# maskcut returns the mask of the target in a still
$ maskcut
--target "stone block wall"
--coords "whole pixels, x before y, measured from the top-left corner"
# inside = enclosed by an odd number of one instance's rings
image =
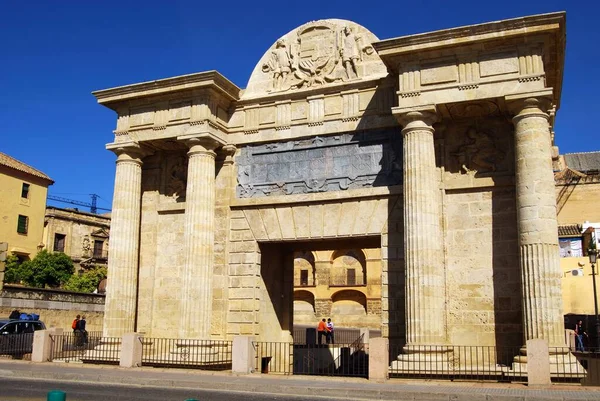
[[[518,346],[522,345],[521,291],[521,281],[518,254],[516,219],[516,202],[513,188],[449,191],[446,196],[445,217],[446,233],[447,320],[449,342],[456,345],[507,345]]]
[[[17,309],[23,313],[37,313],[48,328],[53,327],[62,328],[67,332],[71,332],[71,323],[77,314],[86,315],[87,331],[102,331],[105,295],[101,294],[84,294],[65,291],[21,287],[7,284],[0,293],[0,317],[8,317],[13,310]]]

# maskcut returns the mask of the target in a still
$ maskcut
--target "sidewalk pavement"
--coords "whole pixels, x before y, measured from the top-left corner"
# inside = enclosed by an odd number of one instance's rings
[[[521,384],[403,380],[393,379],[383,383],[375,383],[364,379],[315,376],[287,376],[268,374],[237,375],[226,372],[216,372],[193,370],[154,368],[144,367],[127,369],[109,365],[92,365],[72,363],[35,363],[13,360],[0,362],[0,380],[14,378],[30,378],[59,381],[71,381],[121,385],[131,385],[212,390],[219,391],[233,391],[316,397],[321,393],[329,399],[364,400],[467,401],[519,401],[600,400],[600,387],[583,387],[579,385],[554,385],[542,388],[530,388]]]

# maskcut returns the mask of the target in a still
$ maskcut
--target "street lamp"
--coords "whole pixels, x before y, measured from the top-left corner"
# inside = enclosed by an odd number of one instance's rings
[[[600,352],[600,322],[598,319],[598,311],[597,292],[595,275],[595,267],[597,260],[598,251],[595,247],[588,250],[588,255],[592,270],[593,291],[594,299],[594,303],[596,334],[596,352]]]

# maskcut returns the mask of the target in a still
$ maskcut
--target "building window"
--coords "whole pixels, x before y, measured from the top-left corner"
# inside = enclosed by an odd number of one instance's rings
[[[54,242],[54,246],[53,250],[56,252],[63,252],[64,254],[65,247],[65,243],[66,235],[62,234],[55,234]]]
[[[349,286],[355,286],[356,284],[356,269],[347,269],[346,274],[347,272],[347,277],[346,284]]]
[[[104,241],[100,240],[95,240],[94,243],[94,257],[97,258],[102,258],[103,256],[103,245]]]
[[[24,234],[26,235],[28,231],[28,217],[23,215],[19,215],[18,217],[18,221],[17,232],[20,234]]]
[[[582,240],[581,238],[559,238],[559,245],[560,257],[583,257]]]
[[[300,285],[303,286],[308,286],[308,270],[301,270],[300,273]]]
[[[22,185],[22,189],[21,198],[28,199],[29,197],[30,184],[26,183],[23,183]]]

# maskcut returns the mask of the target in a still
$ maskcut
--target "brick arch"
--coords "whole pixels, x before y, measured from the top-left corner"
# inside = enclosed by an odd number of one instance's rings
[[[342,290],[332,294],[332,316],[349,315],[367,315],[367,297],[363,292],[355,290]]]

